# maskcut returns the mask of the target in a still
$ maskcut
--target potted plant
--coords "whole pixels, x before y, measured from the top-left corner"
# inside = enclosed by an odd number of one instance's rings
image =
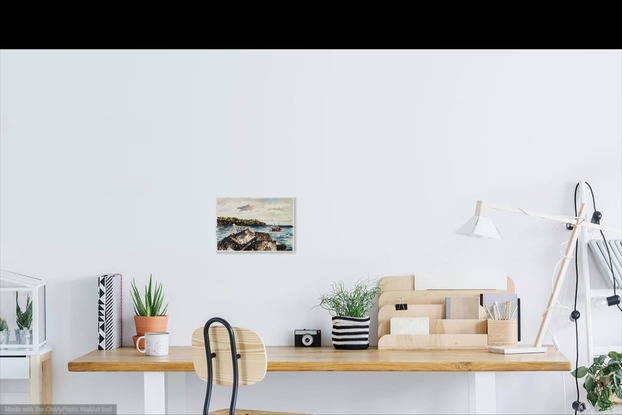
[[[594,358],[594,361],[590,367],[581,366],[570,373],[574,376],[580,378],[587,376],[583,385],[587,392],[587,400],[600,411],[611,409],[612,405],[622,403],[622,353],[618,353],[614,351],[610,351],[607,356],[603,355]]]
[[[19,304],[18,291],[15,292],[16,298],[16,323],[18,328],[15,330],[16,338],[18,344],[32,344],[32,333],[31,326],[32,322],[33,306],[32,301],[30,295],[27,295],[26,306],[25,310],[23,312]]]
[[[7,344],[9,340],[9,333],[8,324],[5,318],[0,317],[0,344]]]
[[[131,294],[134,306],[135,315],[134,318],[137,335],[133,337],[134,348],[138,337],[144,336],[145,332],[164,332],[167,330],[168,318],[167,312],[168,304],[164,305],[164,301],[163,288],[161,283],[153,283],[151,274],[149,279],[149,283],[145,286],[144,293],[142,297],[133,278],[131,285]],[[145,347],[142,339],[140,347]]]
[[[380,291],[379,283],[375,280],[360,279],[351,290],[347,290],[343,281],[333,283],[329,292],[321,293],[319,306],[329,311],[332,316],[332,344],[337,349],[367,349],[369,345],[369,334],[370,318],[368,314],[376,302],[376,298]]]

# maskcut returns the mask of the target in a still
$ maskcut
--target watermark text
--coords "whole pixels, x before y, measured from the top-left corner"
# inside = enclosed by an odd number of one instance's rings
[[[64,404],[42,405],[16,404],[0,404],[0,415],[20,415],[24,414],[41,415],[69,414],[76,415],[88,415],[92,414],[113,415],[117,414],[117,404]]]

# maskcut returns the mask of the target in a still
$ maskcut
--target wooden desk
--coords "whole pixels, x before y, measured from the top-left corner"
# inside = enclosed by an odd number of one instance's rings
[[[328,371],[378,371],[469,372],[469,413],[496,413],[495,392],[495,371],[569,371],[572,366],[565,356],[550,346],[547,353],[512,355],[493,354],[483,350],[428,350],[424,351],[380,350],[373,348],[365,350],[337,350],[331,347],[305,348],[286,346],[267,346],[268,371],[287,372]],[[74,372],[144,372],[145,413],[164,413],[166,405],[165,398],[165,372],[194,372],[190,346],[172,346],[168,356],[151,357],[141,354],[131,347],[127,347],[106,351],[93,351],[68,363],[68,370]]]

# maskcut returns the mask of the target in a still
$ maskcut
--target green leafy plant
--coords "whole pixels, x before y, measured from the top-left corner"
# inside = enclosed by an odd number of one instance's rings
[[[614,351],[610,351],[607,356],[603,355],[596,357],[592,365],[588,367],[582,366],[571,372],[573,376],[580,378],[587,376],[583,385],[587,392],[587,398],[590,403],[601,411],[607,410],[611,408],[613,404],[612,400],[616,397],[622,400],[622,353],[618,353]]]
[[[376,297],[380,292],[380,288],[379,283],[375,280],[363,279],[358,281],[352,289],[347,290],[343,281],[339,281],[332,284],[330,292],[322,293],[319,299],[321,302],[317,305],[329,311],[333,316],[354,317],[365,317],[369,311],[375,304]]]
[[[0,331],[8,330],[8,324],[5,318],[0,317]]]
[[[149,283],[145,287],[143,298],[136,286],[135,280],[133,278],[131,285],[131,293],[134,305],[135,314],[139,316],[162,316],[167,314],[168,304],[163,307],[163,302],[164,298],[163,293],[163,288],[161,283],[152,283],[152,276],[150,273]]]
[[[27,295],[26,306],[25,311],[23,313],[19,304],[18,294],[17,290],[15,294],[16,296],[16,324],[20,330],[29,329],[31,328],[32,320],[33,305],[31,300],[30,295]]]

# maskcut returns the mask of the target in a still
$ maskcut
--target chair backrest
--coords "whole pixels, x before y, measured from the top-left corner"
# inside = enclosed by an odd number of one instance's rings
[[[255,384],[264,378],[267,370],[267,358],[264,342],[258,334],[248,329],[233,327],[237,352],[239,356],[238,363],[239,378],[238,385],[243,386]],[[226,386],[233,386],[233,369],[229,334],[227,329],[222,326],[212,326],[208,328],[210,345],[213,358],[212,363],[213,372],[212,378],[216,384]],[[209,377],[204,338],[204,327],[199,327],[192,333],[192,353],[195,372],[203,381],[207,381]]]

